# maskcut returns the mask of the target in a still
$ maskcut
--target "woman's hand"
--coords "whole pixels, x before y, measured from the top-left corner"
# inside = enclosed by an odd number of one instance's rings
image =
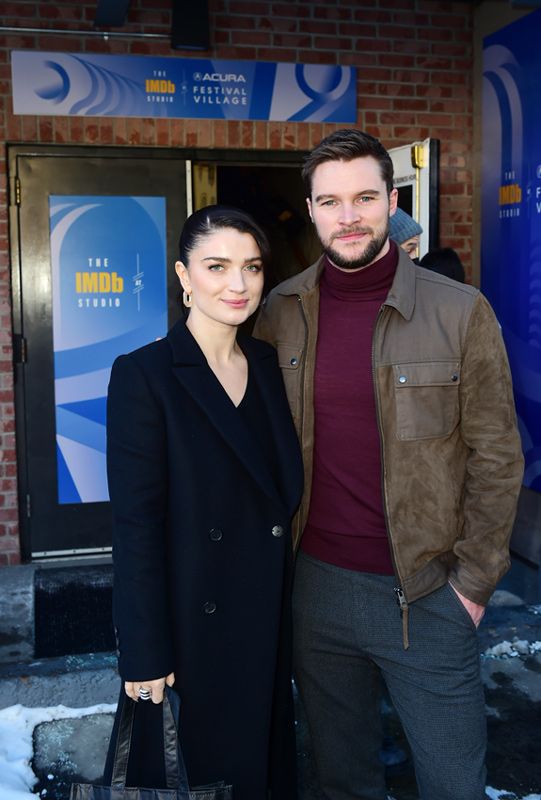
[[[154,704],[160,704],[163,700],[165,685],[173,686],[175,679],[174,673],[171,673],[166,677],[149,681],[145,680],[132,682],[127,681],[124,685],[126,694],[133,700],[138,701],[141,699],[139,693],[139,689],[148,690],[150,693],[150,698]]]

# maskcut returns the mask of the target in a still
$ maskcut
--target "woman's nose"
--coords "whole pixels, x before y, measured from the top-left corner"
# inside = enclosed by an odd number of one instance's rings
[[[242,270],[236,270],[231,273],[231,278],[229,287],[232,291],[237,292],[245,292],[246,288],[245,276]]]

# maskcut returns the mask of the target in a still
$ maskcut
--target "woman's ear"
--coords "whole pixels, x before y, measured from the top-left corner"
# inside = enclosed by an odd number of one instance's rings
[[[187,268],[182,261],[177,261],[175,264],[175,269],[183,290],[190,294],[191,294],[191,285],[189,279],[189,273]]]

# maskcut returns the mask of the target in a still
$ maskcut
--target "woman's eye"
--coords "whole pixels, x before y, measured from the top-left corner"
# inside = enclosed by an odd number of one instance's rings
[[[250,264],[245,267],[246,270],[251,272],[258,273],[262,271],[262,266],[258,264]]]
[[[222,271],[224,268],[222,264],[212,264],[207,268],[211,271]]]

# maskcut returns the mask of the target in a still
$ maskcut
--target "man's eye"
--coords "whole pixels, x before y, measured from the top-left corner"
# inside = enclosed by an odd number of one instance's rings
[[[328,201],[324,201],[320,204],[323,206],[332,206],[336,204],[337,203],[333,200],[326,200]]]
[[[359,198],[359,202],[363,204],[367,203],[374,200],[375,199],[371,196],[362,196]]]

